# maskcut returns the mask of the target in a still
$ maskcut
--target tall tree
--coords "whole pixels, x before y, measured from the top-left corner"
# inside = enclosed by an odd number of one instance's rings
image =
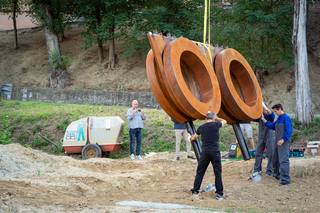
[[[0,1],[0,14],[9,14],[9,19],[10,17],[13,21],[14,33],[14,49],[18,49],[18,41],[17,28],[16,19],[18,15],[18,14],[22,13],[20,11],[23,5],[23,2],[20,0],[21,1],[15,0],[4,0]]]
[[[79,24],[80,27],[84,27],[85,31],[79,33],[85,38],[84,42],[84,49],[87,50],[91,46],[96,43],[98,46],[98,62],[101,63],[104,61],[103,46],[108,37],[108,29],[106,23],[105,17],[107,16],[106,7],[106,0],[75,0],[78,9],[77,14],[80,18],[81,17],[85,19]]]
[[[133,0],[129,1],[125,0],[76,0],[78,7],[78,16],[83,17],[84,21],[78,25],[81,26],[86,27],[86,31],[81,33],[85,39],[84,44],[84,49],[86,49],[90,46],[94,44],[98,44],[98,62],[101,63],[104,61],[103,44],[109,40],[109,46],[108,69],[114,69],[117,57],[115,51],[115,40],[121,37],[120,29],[124,29],[127,30],[128,24],[132,21],[130,20],[136,13],[140,12],[136,9],[140,6],[139,1],[145,1],[143,0]],[[116,31],[117,28],[120,31]]]
[[[294,14],[293,31],[293,35],[292,39],[294,50],[295,72],[296,98],[296,119],[301,122],[304,126],[308,126],[313,119],[314,118],[309,80],[308,65],[307,47],[306,40],[306,25],[307,9],[306,0],[294,0]]]
[[[140,6],[130,22],[126,22],[130,27],[123,31],[124,40],[125,40],[124,46],[126,49],[123,56],[126,57],[130,57],[139,52],[146,56],[150,48],[146,33],[156,31],[165,35],[169,33],[173,36],[179,37],[183,36],[191,40],[200,41],[202,40],[203,32],[203,7],[203,0],[195,0],[191,1],[179,0],[156,0],[154,1],[141,1]]]
[[[31,11],[33,11],[32,17],[42,24],[45,38],[46,38],[47,49],[50,61],[50,84],[52,88],[65,88],[68,84],[68,76],[66,70],[66,65],[69,60],[62,56],[60,50],[59,39],[58,35],[63,33],[65,29],[69,26],[73,17],[71,16],[74,7],[71,0],[30,0],[29,6]]]
[[[258,79],[263,87],[263,72],[274,70],[274,63],[281,62],[289,66],[293,65],[291,36],[292,38],[292,0],[285,0],[279,1],[267,0],[263,1],[259,0],[231,0],[231,6],[228,10],[218,6],[211,7],[212,12],[211,15],[211,34],[212,43],[216,43],[220,45],[231,47],[238,50],[248,61],[255,70]]]

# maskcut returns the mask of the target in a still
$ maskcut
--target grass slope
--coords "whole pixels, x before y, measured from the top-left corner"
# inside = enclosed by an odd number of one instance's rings
[[[56,153],[56,148],[38,136],[37,133],[40,132],[52,141],[57,143],[61,152],[65,152],[61,146],[64,134],[67,127],[71,122],[89,116],[103,117],[106,116],[120,116],[125,122],[124,136],[123,145],[119,153],[111,155],[112,158],[120,158],[129,156],[129,134],[128,123],[126,117],[126,113],[129,107],[93,105],[84,105],[38,102],[29,102],[9,100],[0,101],[0,144],[19,143],[24,146],[42,150],[48,153]],[[175,137],[173,127],[173,123],[168,115],[163,110],[151,109],[144,109],[148,119],[144,123],[142,147],[141,151],[143,155],[152,152],[175,152]],[[318,130],[320,126],[320,119],[318,118],[311,123],[310,127],[301,129],[298,122],[293,119],[294,132],[291,138],[293,147],[306,146],[307,140],[319,140],[320,136]],[[235,143],[235,136],[232,127],[229,125],[220,129],[220,147],[221,151],[227,151],[231,143]],[[252,122],[255,143],[257,143],[258,135],[258,123]],[[186,145],[184,141],[181,144],[181,151],[186,151]],[[205,122],[197,120],[195,123],[196,128]]]

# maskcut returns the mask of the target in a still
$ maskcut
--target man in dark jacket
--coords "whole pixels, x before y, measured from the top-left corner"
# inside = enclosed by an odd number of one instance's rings
[[[221,156],[219,146],[219,130],[222,126],[226,125],[227,121],[221,118],[217,118],[214,113],[208,112],[206,119],[206,123],[200,126],[197,130],[195,134],[191,136],[190,140],[192,141],[196,139],[201,134],[202,146],[202,151],[198,165],[197,172],[194,183],[194,187],[191,191],[193,196],[198,194],[203,178],[203,177],[210,162],[212,164],[215,176],[216,199],[226,199],[226,197],[223,193],[222,175]]]
[[[289,173],[290,163],[289,158],[290,148],[291,142],[290,137],[293,131],[290,117],[284,113],[283,108],[281,104],[277,104],[272,107],[274,112],[278,117],[276,122],[272,123],[268,122],[262,115],[261,119],[269,129],[275,130],[275,142],[277,143],[274,148],[273,156],[274,162],[274,173],[273,177],[279,180],[281,178],[282,182],[279,184],[284,185],[290,184],[290,178]]]
[[[261,167],[264,150],[267,149],[268,157],[268,161],[266,173],[266,177],[270,177],[273,173],[272,169],[273,167],[273,156],[272,158],[274,147],[274,131],[265,126],[264,122],[260,119],[258,119],[253,121],[258,122],[259,122],[259,134],[257,146],[255,155],[254,174],[255,172],[259,172],[262,170]],[[263,110],[263,115],[266,120],[272,123],[273,123],[275,116],[275,114],[267,108],[267,107],[263,102],[262,104],[264,109]]]

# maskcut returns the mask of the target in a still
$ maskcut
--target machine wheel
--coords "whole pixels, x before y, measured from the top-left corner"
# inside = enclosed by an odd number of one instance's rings
[[[97,157],[101,157],[102,155],[102,154],[101,150],[99,146],[95,144],[87,144],[82,150],[82,155],[83,159],[93,158]]]

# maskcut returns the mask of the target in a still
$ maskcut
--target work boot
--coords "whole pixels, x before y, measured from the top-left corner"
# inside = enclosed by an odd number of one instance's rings
[[[285,182],[282,181],[280,184],[281,185],[287,185],[291,183]]]
[[[197,192],[193,192],[191,196],[191,201],[200,201],[199,196]]]
[[[226,199],[226,196],[225,195],[221,195],[217,193],[216,195],[216,199],[219,200]]]
[[[134,154],[131,154],[131,160],[134,160],[135,159]]]
[[[138,156],[137,154],[136,159],[140,160],[144,160],[143,159],[139,154]]]

